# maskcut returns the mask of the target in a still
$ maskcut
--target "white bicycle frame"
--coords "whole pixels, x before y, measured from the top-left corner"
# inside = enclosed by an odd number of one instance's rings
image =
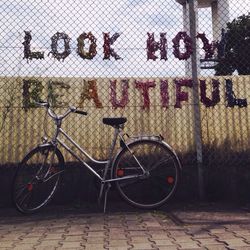
[[[101,200],[106,182],[108,186],[105,192],[104,209],[105,213],[106,206],[107,194],[112,182],[138,178],[146,176],[149,174],[143,167],[125,142],[124,138],[123,129],[124,125],[118,125],[112,126],[115,128],[113,140],[111,144],[107,161],[100,161],[95,159],[91,156],[79,145],[61,128],[62,120],[68,115],[72,112],[76,112],[76,108],[72,107],[68,109],[65,114],[58,116],[51,110],[48,105],[40,105],[46,107],[49,115],[54,121],[56,126],[55,132],[50,144],[55,147],[59,144],[84,165],[89,170],[101,181],[101,186],[99,194],[99,201]],[[142,171],[142,173],[140,174],[131,175],[123,177],[116,178],[112,178],[112,173],[110,178],[106,178],[108,171],[112,166],[113,158],[114,151],[116,143],[118,137],[119,137],[122,145],[127,148],[135,160]],[[60,133],[84,155],[92,162],[96,164],[105,164],[103,176],[102,177],[85,161],[78,155],[66,144],[59,138]],[[114,159],[115,160],[118,154],[117,154]]]

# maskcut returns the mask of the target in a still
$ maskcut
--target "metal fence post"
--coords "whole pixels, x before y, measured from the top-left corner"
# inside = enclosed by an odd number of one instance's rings
[[[194,129],[195,137],[196,153],[197,159],[198,175],[199,191],[199,195],[200,199],[204,199],[204,179],[203,162],[202,145],[202,141],[201,118],[201,114],[199,98],[198,72],[198,63],[197,48],[197,44],[196,39],[197,29],[196,10],[195,5],[197,5],[197,0],[187,0],[189,5],[189,9],[190,31],[190,35],[192,39],[193,43],[193,52],[191,60],[192,77],[193,83],[193,87],[194,117]]]

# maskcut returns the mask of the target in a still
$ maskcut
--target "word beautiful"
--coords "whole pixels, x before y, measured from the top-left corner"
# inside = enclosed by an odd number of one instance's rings
[[[141,80],[136,80],[132,83],[137,91],[141,94],[141,105],[142,109],[149,109],[151,104],[150,99],[150,95],[158,84],[160,92],[159,96],[162,108],[168,108],[170,104],[169,101],[169,81],[161,78],[159,84],[152,80],[143,81]],[[110,80],[109,90],[110,94],[110,101],[113,108],[124,108],[129,105],[129,88],[131,84],[128,79],[123,79],[118,82],[117,80]],[[82,107],[85,101],[88,100],[94,104],[96,108],[104,108],[99,93],[96,80],[84,80],[83,86],[79,86],[79,99],[76,101],[78,106]],[[35,100],[42,99],[44,93],[43,91],[44,87],[40,81],[36,80],[23,80],[23,105],[26,110],[31,107],[34,107]],[[209,94],[210,98],[208,97],[206,80],[200,80],[200,101],[207,107],[213,107],[220,102],[220,92],[219,85],[221,84],[218,80],[212,79],[212,90]],[[68,90],[70,89],[70,85],[63,82],[56,82],[50,80],[47,84],[48,98],[52,100],[52,104],[56,106],[63,103],[63,96],[68,94]],[[182,102],[186,102],[190,99],[187,91],[186,93],[185,88],[192,88],[193,84],[192,79],[174,79],[175,89],[175,103],[174,108],[182,108]],[[237,99],[233,91],[233,82],[229,79],[225,79],[225,92],[227,107],[232,107],[236,106],[241,107],[247,107],[247,99]],[[119,98],[118,99],[117,83],[120,84]]]
[[[178,32],[176,36],[172,39],[173,47],[173,52],[174,56],[180,60],[186,60],[190,58],[193,51],[192,38],[185,32]],[[67,34],[58,32],[51,37],[51,51],[48,53],[58,60],[63,60],[69,56],[71,52],[70,45],[70,38]],[[97,52],[97,40],[95,36],[90,32],[88,33],[82,33],[77,39],[77,51],[78,55],[82,58],[91,60],[96,56]],[[154,33],[147,33],[148,37],[146,41],[147,51],[147,60],[155,60],[158,58],[155,54],[159,49],[160,55],[160,59],[167,60],[167,42],[166,33],[160,33],[160,40],[157,42],[154,37]],[[112,46],[120,36],[120,34],[116,33],[110,37],[110,33],[103,33],[103,52],[104,56],[103,59],[110,59],[112,56],[116,61],[122,58],[118,55],[112,47]],[[34,59],[44,59],[44,52],[31,52],[31,41],[32,39],[31,32],[25,30],[25,35],[23,44],[24,46],[24,58],[29,60]],[[212,58],[216,48],[218,48],[218,43],[212,42],[210,44],[204,33],[198,33],[196,38],[201,40],[203,44],[203,48],[202,48],[205,52],[205,59]],[[63,41],[64,46],[63,51],[59,52],[58,49],[58,45],[59,41]],[[183,43],[183,49],[180,48]]]

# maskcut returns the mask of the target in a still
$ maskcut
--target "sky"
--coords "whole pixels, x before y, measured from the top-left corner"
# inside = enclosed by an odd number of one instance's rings
[[[66,0],[0,0],[0,75],[21,76],[59,76],[82,77],[148,77],[181,76],[185,74],[185,62],[176,59],[173,55],[172,40],[179,31],[183,31],[182,6],[173,0]],[[154,33],[157,42],[161,32],[165,32],[168,42],[168,60],[147,60],[146,42],[147,38],[147,32]],[[71,54],[63,61],[58,61],[47,54],[51,51],[51,37],[57,32],[64,32],[71,38],[70,42]],[[91,32],[97,38],[97,55],[91,60],[82,59],[76,52],[77,44],[77,38],[84,32]],[[103,60],[103,32],[109,32],[111,36],[116,32],[120,35],[112,47],[120,56],[122,60]],[[46,59],[28,61],[23,58],[23,51],[24,31],[30,31],[32,36],[31,47],[32,51],[43,51]],[[205,32],[208,38],[212,41],[211,14],[211,9],[200,9],[198,13],[199,27],[199,32]],[[236,17],[250,10],[249,0],[242,0],[236,4],[236,0],[229,0],[231,20]],[[63,51],[62,43],[58,43],[58,52]],[[158,57],[159,52],[155,52]]]

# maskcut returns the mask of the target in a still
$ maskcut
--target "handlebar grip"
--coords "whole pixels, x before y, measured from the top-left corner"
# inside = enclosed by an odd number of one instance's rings
[[[75,110],[74,113],[80,114],[83,115],[87,115],[88,113],[84,111],[79,110]]]
[[[36,104],[43,107],[49,108],[50,106],[48,102],[43,101],[39,101],[34,103]]]

